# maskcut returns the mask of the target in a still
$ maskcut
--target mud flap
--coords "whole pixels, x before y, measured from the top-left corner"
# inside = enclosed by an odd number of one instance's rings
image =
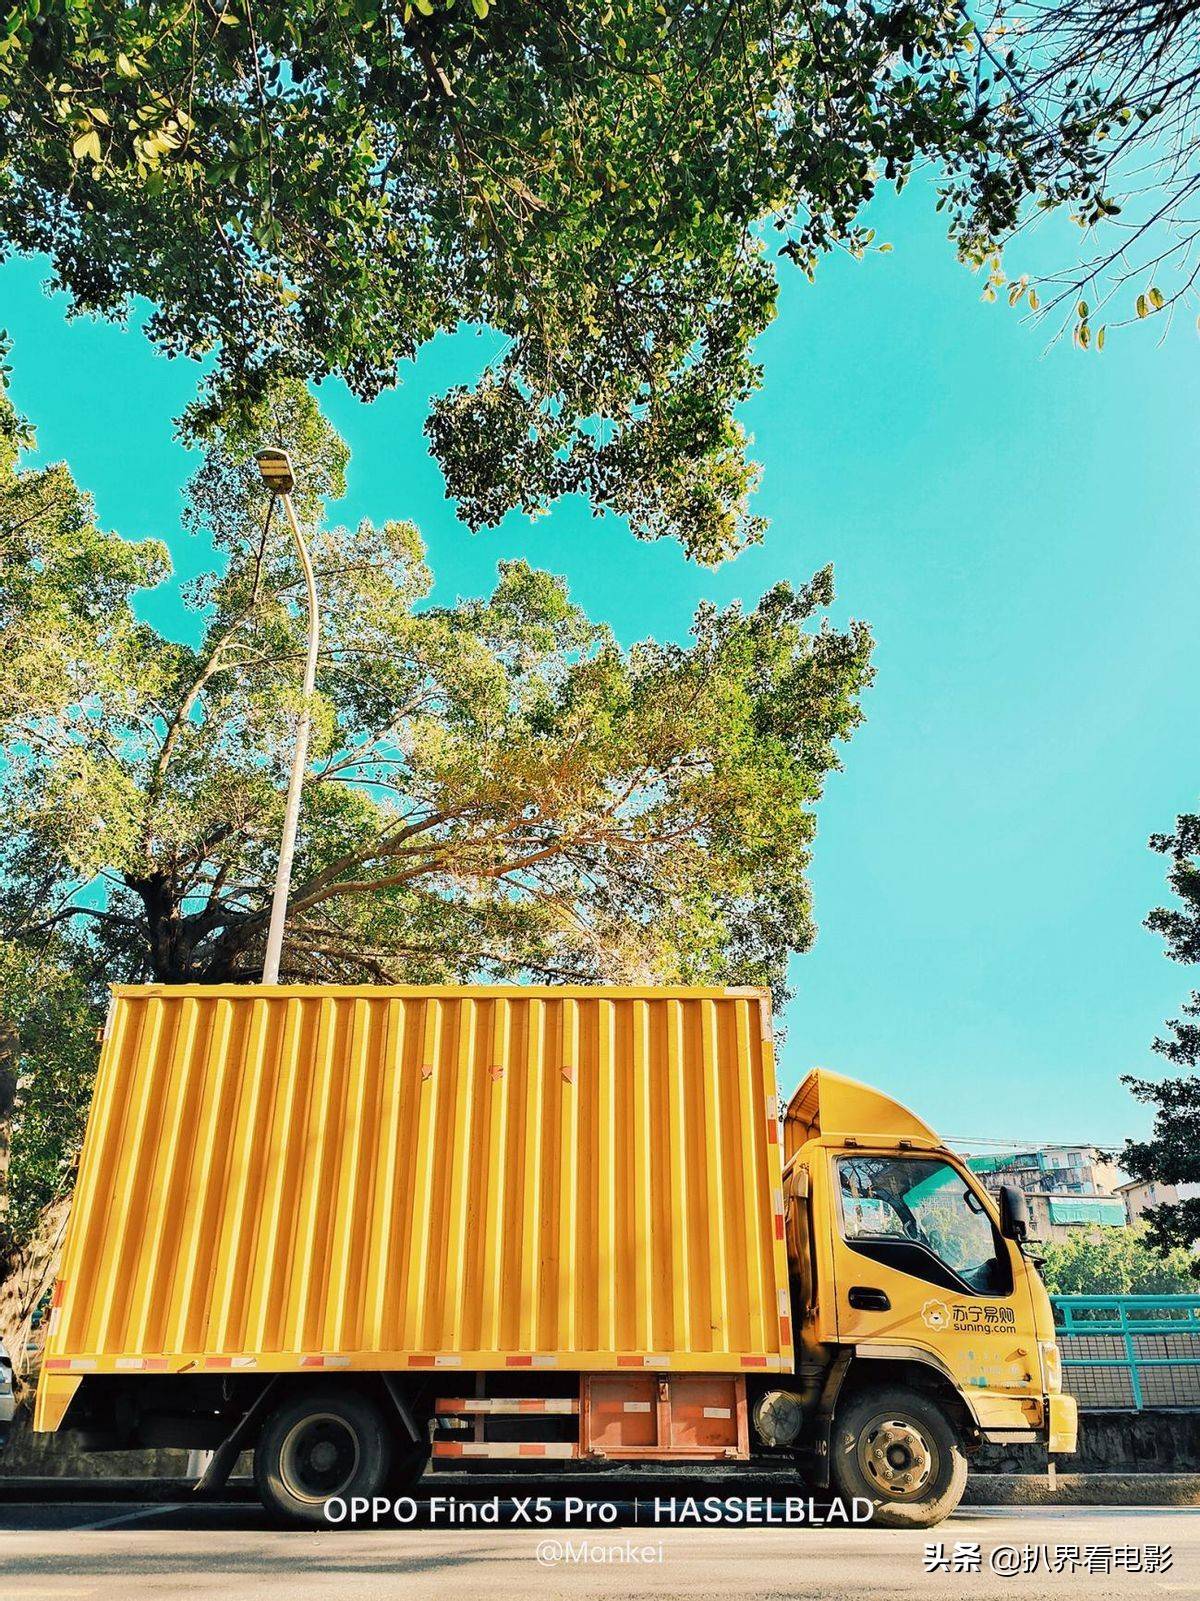
[[[830,1483],[833,1420],[841,1388],[854,1354],[852,1348],[845,1348],[836,1357],[828,1372],[815,1416],[810,1445],[812,1456],[812,1478],[815,1489],[827,1489]]]

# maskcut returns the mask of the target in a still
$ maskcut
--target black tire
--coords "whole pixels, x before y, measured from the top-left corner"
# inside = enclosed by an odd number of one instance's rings
[[[330,1386],[299,1393],[283,1401],[267,1418],[255,1450],[254,1467],[257,1490],[268,1511],[289,1523],[324,1528],[351,1526],[345,1522],[335,1526],[325,1516],[324,1508],[329,1498],[374,1497],[386,1493],[394,1455],[391,1432],[380,1408],[368,1397],[352,1389]]]
[[[831,1469],[836,1488],[845,1500],[854,1497],[869,1499],[875,1507],[873,1523],[890,1528],[930,1528],[951,1514],[961,1500],[967,1477],[967,1462],[960,1434],[939,1404],[921,1392],[898,1385],[861,1391],[849,1397],[838,1410],[833,1428]]]

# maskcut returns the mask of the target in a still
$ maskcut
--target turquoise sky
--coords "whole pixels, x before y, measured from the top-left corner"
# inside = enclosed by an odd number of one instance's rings
[[[575,598],[628,642],[643,635],[682,638],[699,599],[754,601],[772,582],[836,564],[839,617],[866,618],[876,633],[878,678],[861,728],[822,804],[813,878],[820,934],[813,952],[796,960],[781,1063],[789,1090],[810,1065],[831,1066],[887,1088],[954,1137],[1114,1141],[1147,1125],[1117,1075],[1160,1070],[1148,1042],[1195,981],[1140,924],[1163,894],[1163,861],[1145,848],[1200,792],[1200,631],[1197,627],[1200,373],[1195,329],[1111,331],[1104,354],[1080,354],[979,296],[982,285],[958,265],[923,194],[911,191],[871,217],[893,254],[825,264],[814,288],[786,270],[780,316],[760,346],[767,382],[745,414],[766,472],[757,507],[772,520],[765,544],[713,573],[690,566],[673,544],[638,544],[620,523],[568,502],[534,526],[515,516],[498,532],[473,538],[456,520],[420,433],[429,395],[474,373],[493,343],[470,333],[430,348],[399,389],[366,408],[330,384],[323,398],[354,452],[342,518],[410,516],[426,534],[441,598],[485,591],[499,559],[519,555],[567,575]],[[36,263],[0,268],[0,322],[15,340],[13,397],[37,425],[42,458],[68,458],[106,523],[130,537],[166,537],[182,580],[206,566],[206,553],[178,534],[179,491],[191,469],[171,422],[194,392],[195,370],[157,356],[139,332],[64,320],[62,301],[44,297]],[[176,594],[157,593],[146,610],[176,633],[187,626]]]

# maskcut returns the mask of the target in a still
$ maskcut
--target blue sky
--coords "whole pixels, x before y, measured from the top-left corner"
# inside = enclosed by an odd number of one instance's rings
[[[331,384],[322,398],[354,451],[340,520],[409,516],[423,528],[442,599],[486,591],[498,560],[517,555],[567,575],[575,598],[628,642],[645,635],[682,638],[699,599],[753,601],[779,577],[799,581],[832,560],[839,590],[837,617],[864,617],[876,632],[878,677],[860,728],[822,802],[813,876],[819,939],[795,964],[781,1077],[789,1090],[812,1064],[832,1067],[887,1088],[953,1137],[1116,1141],[1147,1126],[1117,1076],[1160,1071],[1148,1043],[1195,981],[1140,924],[1163,894],[1163,862],[1145,843],[1200,797],[1200,632],[1197,628],[1200,375],[1195,328],[1111,330],[1103,355],[1047,346],[1047,331],[979,298],[982,284],[957,264],[923,193],[878,204],[871,220],[895,250],[862,263],[828,261],[814,288],[786,269],[779,317],[760,345],[766,384],[744,413],[765,471],[757,508],[772,520],[766,543],[713,573],[691,566],[671,543],[639,544],[620,523],[568,502],[534,525],[514,516],[497,532],[472,537],[456,520],[420,431],[430,394],[472,376],[493,346],[489,336],[466,333],[428,349],[400,387],[367,408]],[[64,301],[45,297],[37,264],[13,262],[0,269],[0,322],[15,340],[13,398],[37,425],[42,458],[67,458],[107,524],[130,537],[166,537],[181,581],[206,566],[206,553],[178,533],[179,492],[193,464],[174,441],[172,420],[194,393],[195,370],[156,355],[140,333],[64,318]],[[155,594],[147,610],[175,633],[187,626],[176,593]],[[1010,254],[1014,272],[1030,265],[1025,249]]]

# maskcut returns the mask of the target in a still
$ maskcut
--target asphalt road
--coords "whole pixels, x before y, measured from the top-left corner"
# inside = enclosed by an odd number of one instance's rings
[[[231,1601],[380,1601],[430,1597],[445,1601],[534,1601],[540,1597],[740,1597],[753,1598],[966,1597],[975,1600],[1077,1596],[1082,1599],[1200,1597],[1200,1511],[1171,1508],[966,1508],[935,1531],[912,1533],[840,1526],[632,1526],[632,1506],[618,1501],[612,1524],[587,1527],[583,1511],[566,1527],[560,1501],[546,1527],[460,1527],[424,1504],[414,1525],[311,1532],[273,1529],[256,1505],[245,1502],[208,1504],[0,1503],[0,1601],[158,1601],[167,1598],[217,1597]],[[1144,1571],[1149,1547],[1171,1547],[1171,1566]],[[926,1547],[941,1545],[952,1566],[927,1573]],[[1036,1551],[1035,1569],[1006,1577],[994,1565],[1030,1564]],[[1047,1571],[1053,1559],[1064,1571]]]

